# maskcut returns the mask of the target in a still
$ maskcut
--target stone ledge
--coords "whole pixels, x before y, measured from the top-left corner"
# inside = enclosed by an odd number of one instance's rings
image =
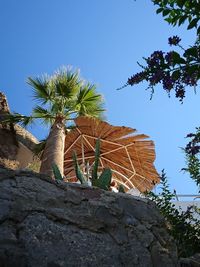
[[[151,201],[138,198],[126,194],[109,192],[96,188],[50,180],[47,176],[25,171],[9,171],[5,169],[0,169],[0,262],[5,266],[33,267],[38,266],[42,267],[51,266],[84,266],[120,267],[124,266],[131,267],[172,267],[179,266],[174,242],[167,232],[164,219]]]

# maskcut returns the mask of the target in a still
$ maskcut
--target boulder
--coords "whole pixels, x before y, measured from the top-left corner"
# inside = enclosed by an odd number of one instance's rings
[[[47,176],[25,171],[16,171],[0,168],[0,267],[59,267],[63,266],[86,267],[123,267],[172,267],[179,266],[178,262],[176,246],[173,240],[169,235],[163,218],[153,203],[145,198],[136,197],[126,194],[109,192],[99,189],[76,184],[65,183],[61,181],[51,180]]]

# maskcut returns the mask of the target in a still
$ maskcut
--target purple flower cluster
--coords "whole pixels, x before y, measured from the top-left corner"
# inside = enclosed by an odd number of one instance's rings
[[[174,86],[175,81],[170,74],[170,72],[168,71],[166,72],[165,73],[165,74],[162,80],[163,88],[167,91],[169,92]]]
[[[197,77],[196,73],[194,73],[191,75],[190,75],[186,73],[183,78],[182,80],[186,85],[193,86],[197,86]]]
[[[186,136],[188,138],[192,138],[192,139],[186,146],[185,150],[187,154],[194,156],[198,154],[199,152],[200,154],[200,130],[198,127],[197,129],[197,133],[191,133]]]
[[[153,73],[151,77],[150,76],[148,80],[150,83],[150,85],[155,85],[160,82],[162,81],[160,80],[162,80],[164,76],[164,72],[162,70],[158,69],[155,73]]]
[[[169,45],[172,45],[170,46],[174,45],[175,46],[179,44],[181,40],[177,35],[176,36],[170,37],[169,36],[168,41]]]
[[[165,59],[167,63],[167,64],[172,65],[173,61],[173,51],[166,53],[165,58]]]
[[[187,134],[186,138],[190,138],[195,137],[195,134],[194,133],[190,133],[188,134]]]
[[[178,98],[182,103],[183,101],[184,96],[185,98],[185,90],[183,86],[179,84],[175,86],[177,87],[175,89],[176,95],[175,93],[176,98]]]
[[[132,86],[132,85],[137,84],[146,79],[146,74],[143,70],[142,72],[137,73],[130,78],[129,78],[127,83]]]
[[[188,146],[187,144],[186,149],[187,153],[193,156],[194,156],[200,152],[200,146],[198,145],[192,145]]]
[[[184,54],[181,56],[178,52],[174,51],[170,51],[166,53],[162,51],[158,50],[153,52],[148,58],[144,58],[146,62],[146,66],[139,65],[143,68],[143,71],[135,74],[130,78],[128,80],[127,84],[131,85],[138,84],[143,81],[147,81],[149,84],[149,88],[152,88],[159,83],[161,83],[164,90],[169,94],[173,88],[176,96],[182,103],[185,96],[185,86],[197,86],[197,83],[200,78],[200,71],[198,58],[200,51],[197,57],[193,48],[187,49],[189,50],[184,50]],[[169,45],[178,45],[181,40],[178,36],[173,36],[168,39]],[[198,59],[195,62],[195,57]]]
[[[163,54],[164,55],[165,54],[161,51],[154,51],[150,56],[150,57],[146,59],[146,61],[149,67],[151,68],[159,65],[163,62],[164,58]]]

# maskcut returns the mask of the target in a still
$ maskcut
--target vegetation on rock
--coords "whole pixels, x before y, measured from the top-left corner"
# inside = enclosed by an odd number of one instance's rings
[[[102,96],[96,92],[96,86],[92,84],[86,83],[81,79],[80,79],[78,71],[73,71],[69,69],[62,68],[51,76],[46,75],[35,78],[28,78],[28,83],[33,89],[33,96],[35,100],[39,102],[40,105],[36,105],[32,112],[31,116],[25,116],[17,113],[6,116],[5,122],[11,122],[15,123],[19,122],[26,126],[31,123],[36,119],[51,126],[49,136],[48,136],[42,156],[40,171],[41,173],[45,173],[53,178],[53,174],[52,165],[55,164],[57,165],[62,175],[63,175],[63,160],[64,144],[66,129],[69,125],[69,122],[74,120],[78,116],[83,115],[101,117],[104,110],[102,107],[103,103]]]
[[[154,201],[157,206],[165,218],[167,222],[169,232],[174,238],[177,244],[178,252],[179,257],[187,257],[191,256],[200,251],[200,221],[197,216],[200,216],[200,210],[195,206],[189,206],[187,211],[178,210],[173,202],[175,199],[175,194],[170,191],[169,186],[166,175],[162,170],[161,179],[161,191],[158,195],[152,192],[147,193],[147,196],[153,201]]]
[[[91,182],[92,186],[95,186],[105,190],[110,190],[111,183],[112,177],[112,173],[111,169],[107,168],[103,169],[102,173],[100,174],[99,175],[99,170],[100,150],[100,141],[101,140],[97,139],[95,149],[95,159],[93,167],[91,173],[89,173],[86,169],[86,175],[81,169],[81,168],[78,163],[76,152],[73,153],[74,166],[76,174],[77,179],[82,183],[80,184],[88,184],[88,182]]]

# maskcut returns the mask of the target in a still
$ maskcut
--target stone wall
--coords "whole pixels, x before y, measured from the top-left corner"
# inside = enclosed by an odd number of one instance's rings
[[[0,267],[10,266],[23,267],[57,267],[61,266],[88,267],[130,267],[173,267],[178,266],[176,247],[174,242],[167,232],[164,220],[157,209],[151,201],[126,194],[107,192],[100,189],[50,180],[46,176],[23,171],[17,172],[0,169]]]

